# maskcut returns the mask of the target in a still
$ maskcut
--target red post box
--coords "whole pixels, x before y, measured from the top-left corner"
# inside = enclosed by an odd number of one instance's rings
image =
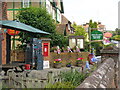
[[[43,54],[44,56],[48,56],[48,43],[44,43],[43,46]]]

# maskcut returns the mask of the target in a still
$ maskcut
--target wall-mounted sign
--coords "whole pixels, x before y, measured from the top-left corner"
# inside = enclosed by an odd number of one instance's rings
[[[50,68],[49,63],[49,61],[44,61],[43,64],[43,69]]]
[[[102,40],[103,38],[103,33],[99,31],[92,31],[91,34],[91,40]]]

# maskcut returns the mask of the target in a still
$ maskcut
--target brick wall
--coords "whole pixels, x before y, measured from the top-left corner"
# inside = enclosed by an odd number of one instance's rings
[[[4,39],[2,42],[2,64],[6,64],[6,35],[7,34],[3,33]]]
[[[2,7],[1,6],[0,9],[2,8],[2,10],[1,9],[0,11],[3,11],[0,13],[1,17],[0,18],[2,20],[7,20],[7,2],[0,2],[0,4]],[[4,40],[2,42],[2,64],[6,64],[6,35],[7,34],[3,33],[4,37]]]

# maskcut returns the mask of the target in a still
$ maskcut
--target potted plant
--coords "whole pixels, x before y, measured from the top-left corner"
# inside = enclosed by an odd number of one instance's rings
[[[60,68],[62,63],[62,60],[60,59],[55,59],[54,62],[54,68]]]
[[[85,58],[78,58],[76,62],[76,64],[78,67],[82,66],[83,62],[83,59]]]
[[[71,62],[70,62],[66,64],[66,67],[71,67]]]

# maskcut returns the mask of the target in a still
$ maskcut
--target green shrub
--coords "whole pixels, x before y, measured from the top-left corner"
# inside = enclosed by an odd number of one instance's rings
[[[72,85],[76,86],[80,85],[80,82],[81,84],[84,80],[88,75],[88,74],[81,73],[77,71],[71,72],[73,71],[69,71],[61,73],[60,77],[64,80],[61,81],[66,82],[71,82]]]
[[[74,86],[69,82],[61,82],[63,83],[59,82],[54,83],[56,84],[52,84],[50,83],[45,86],[45,88],[60,88],[58,89],[63,88],[75,88],[75,86]]]
[[[101,55],[100,52],[101,49],[103,49],[103,43],[101,42],[92,42],[91,45],[91,47],[95,49],[96,56],[97,55]]]

